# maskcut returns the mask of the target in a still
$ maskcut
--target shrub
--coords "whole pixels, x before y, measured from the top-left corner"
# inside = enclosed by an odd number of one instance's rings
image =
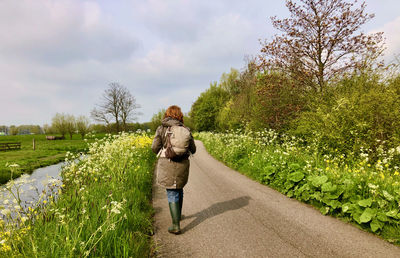
[[[377,76],[364,76],[354,76],[340,81],[337,86],[330,89],[326,96],[319,98],[315,98],[310,109],[302,113],[298,119],[291,124],[293,128],[292,133],[303,136],[309,139],[317,137],[321,145],[320,148],[324,146],[328,147],[329,151],[336,150],[347,155],[357,155],[363,150],[367,150],[371,156],[375,155],[377,149],[382,146],[386,149],[396,147],[400,142],[400,108],[394,108],[400,106],[399,84],[396,80],[390,83],[380,81]]]

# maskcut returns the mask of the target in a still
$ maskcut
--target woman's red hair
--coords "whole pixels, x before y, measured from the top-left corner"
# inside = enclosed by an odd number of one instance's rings
[[[181,122],[183,123],[183,114],[180,107],[175,105],[173,105],[169,107],[168,108],[164,114],[164,118],[170,117],[176,119]]]

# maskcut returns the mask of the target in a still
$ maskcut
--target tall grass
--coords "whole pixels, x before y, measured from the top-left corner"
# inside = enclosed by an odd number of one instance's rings
[[[295,137],[279,136],[273,131],[256,132],[242,133],[238,132],[224,133],[199,133],[196,137],[202,140],[207,149],[211,154],[231,167],[264,184],[269,185],[288,196],[313,205],[324,214],[330,214],[352,222],[364,229],[382,236],[391,242],[400,244],[400,179],[399,168],[400,146],[386,151],[379,147],[375,154],[378,160],[373,164],[367,153],[360,149],[360,157],[348,157],[338,152],[328,154],[329,150],[320,150],[318,142],[305,143]]]
[[[26,209],[18,205],[18,199],[15,206],[18,215],[12,220],[10,215],[11,211],[2,209],[3,219],[11,219],[10,223],[0,222],[0,255],[4,257],[18,256],[33,257],[139,257],[148,256],[151,245],[150,238],[152,231],[151,215],[152,215],[151,199],[152,173],[155,156],[150,149],[151,139],[145,135],[122,134],[104,138],[91,144],[89,148],[89,156],[78,163],[74,162],[77,157],[70,154],[68,158],[68,165],[62,170],[63,182],[58,196],[44,196],[32,208]]]

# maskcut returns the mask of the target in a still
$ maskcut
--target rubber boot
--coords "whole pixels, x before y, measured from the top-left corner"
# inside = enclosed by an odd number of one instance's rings
[[[182,210],[183,204],[183,198],[180,198],[179,202],[180,210],[180,220],[183,220],[184,219],[184,215],[182,215],[182,212],[183,208]]]
[[[180,217],[181,215],[180,206],[179,202],[170,202],[169,204],[170,212],[172,220],[172,226],[168,228],[168,232],[171,233],[175,234],[179,234],[181,233],[180,226]]]

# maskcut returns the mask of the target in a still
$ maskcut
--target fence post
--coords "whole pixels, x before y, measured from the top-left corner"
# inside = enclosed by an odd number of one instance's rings
[[[35,138],[33,138],[33,150],[35,150]]]

